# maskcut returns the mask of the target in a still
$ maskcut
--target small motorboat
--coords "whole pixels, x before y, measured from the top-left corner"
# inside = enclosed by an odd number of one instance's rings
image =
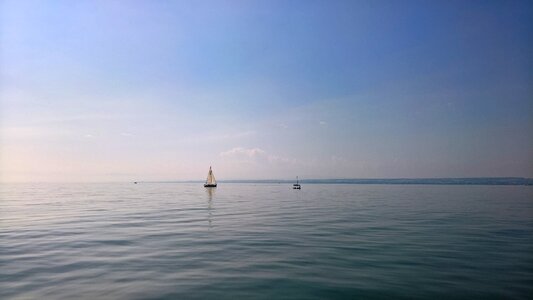
[[[297,180],[295,184],[293,184],[293,189],[297,189],[299,190],[301,189],[301,185],[300,185],[298,180],[298,176],[297,175]]]

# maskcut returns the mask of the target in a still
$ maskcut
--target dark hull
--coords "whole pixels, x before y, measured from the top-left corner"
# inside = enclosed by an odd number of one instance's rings
[[[217,187],[217,184],[204,184],[204,187]]]

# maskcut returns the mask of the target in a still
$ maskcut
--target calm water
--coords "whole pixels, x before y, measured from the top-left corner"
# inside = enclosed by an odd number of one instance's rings
[[[133,184],[3,184],[0,188],[0,299],[354,299],[426,299],[430,298],[525,299],[533,295],[533,187],[520,186],[355,185],[304,185],[301,191],[291,190],[289,185],[267,184],[222,184],[215,190],[207,191],[199,184],[157,183]]]

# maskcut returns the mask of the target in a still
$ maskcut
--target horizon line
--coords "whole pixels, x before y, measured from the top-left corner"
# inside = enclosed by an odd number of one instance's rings
[[[403,184],[442,184],[465,185],[533,185],[533,178],[529,177],[516,177],[511,177],[402,177],[380,178],[313,178],[303,179],[299,178],[299,182],[310,184]],[[206,180],[194,179],[187,180],[125,180],[93,181],[0,181],[0,184],[15,183],[135,183],[201,183]],[[216,181],[220,183],[292,183],[296,179],[225,179]]]

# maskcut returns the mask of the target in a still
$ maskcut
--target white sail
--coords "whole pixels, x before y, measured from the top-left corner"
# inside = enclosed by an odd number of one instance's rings
[[[212,171],[211,172],[211,182],[212,184],[216,184],[216,180],[214,175]]]
[[[214,185],[216,184],[216,180],[212,171],[211,167],[210,166],[210,170],[209,170],[206,182],[206,184],[210,185]]]

